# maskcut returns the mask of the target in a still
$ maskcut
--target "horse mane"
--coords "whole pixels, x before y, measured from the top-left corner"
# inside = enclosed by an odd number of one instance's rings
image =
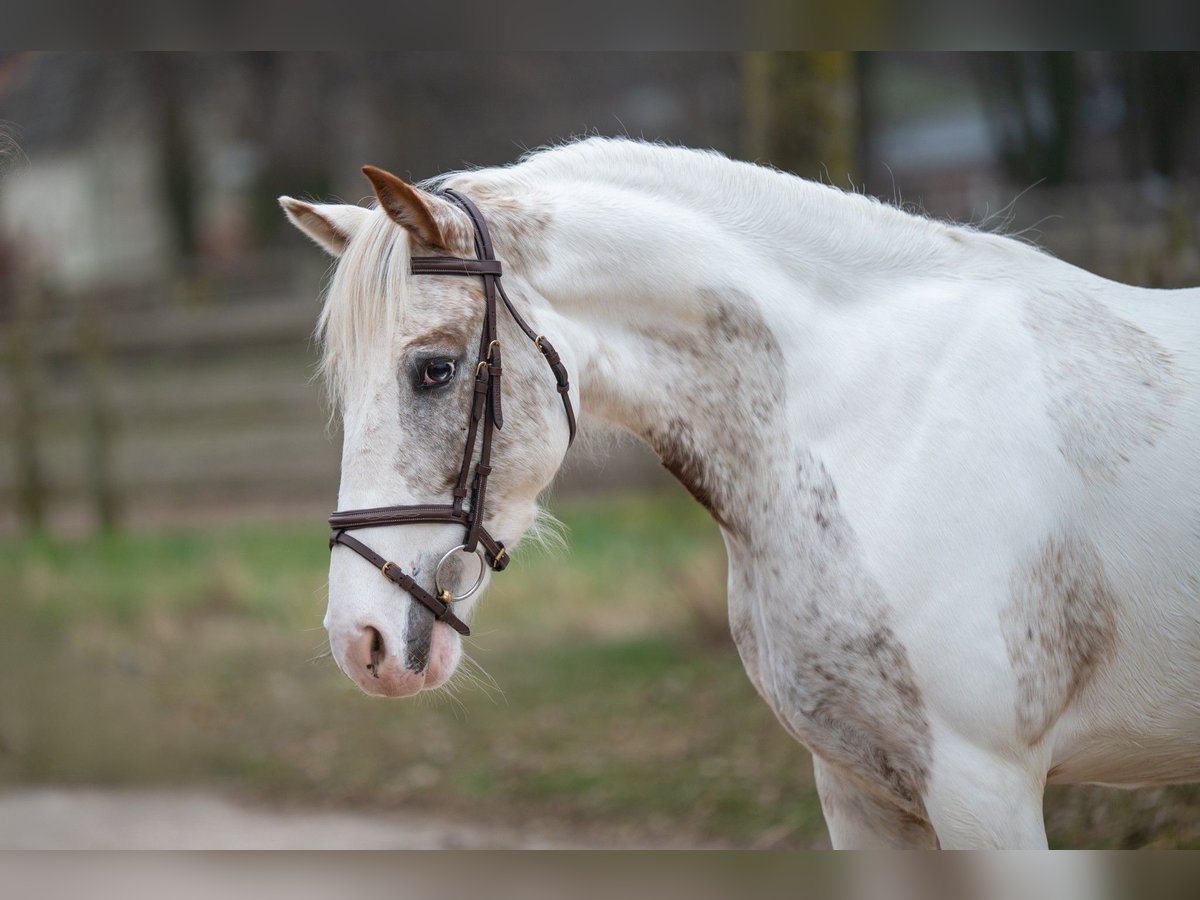
[[[973,249],[985,254],[1046,255],[1028,239],[1002,233],[1011,220],[1011,205],[975,224],[949,221],[932,216],[911,202],[895,204],[874,196],[806,179],[767,165],[736,160],[715,149],[702,149],[618,137],[588,136],[532,149],[511,165],[447,173],[429,181],[429,187],[485,187],[504,193],[528,190],[540,184],[560,182],[598,184],[640,192],[708,213],[729,227],[770,232],[789,216],[799,214],[809,221],[827,223],[830,243],[840,248],[858,244],[869,258],[918,265],[924,270],[938,261],[939,250],[949,247]]]
[[[378,366],[391,367],[390,349],[402,325],[409,278],[410,252],[408,233],[378,209],[352,237],[333,270],[315,332],[321,351],[318,373],[324,380],[334,406],[341,405],[351,386],[351,373],[378,370]]]

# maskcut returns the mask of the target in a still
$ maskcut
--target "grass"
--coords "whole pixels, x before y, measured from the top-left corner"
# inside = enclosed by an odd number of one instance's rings
[[[479,821],[520,822],[549,834],[566,827],[630,842],[665,840],[800,848],[825,841],[807,753],[787,737],[748,683],[723,623],[724,561],[717,530],[684,495],[647,500],[625,499],[558,510],[569,528],[570,552],[522,552],[503,578],[498,578],[476,617],[469,651],[500,687],[392,702],[367,699],[322,655],[326,536],[320,523],[177,530],[88,541],[14,539],[0,548],[0,785],[208,786],[267,801],[390,810],[406,808]],[[1051,791],[1047,815],[1055,843],[1090,846],[1200,846],[1196,791],[1182,788],[1133,794],[1079,789]]]

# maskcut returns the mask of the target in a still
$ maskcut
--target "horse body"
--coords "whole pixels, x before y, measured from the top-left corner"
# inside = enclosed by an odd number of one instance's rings
[[[692,151],[594,139],[534,155],[517,166],[451,176],[443,183],[473,198],[489,218],[509,289],[539,330],[553,337],[573,377],[583,414],[638,433],[719,522],[728,551],[730,627],[751,680],[788,731],[812,750],[822,803],[836,846],[1044,846],[1040,796],[1047,780],[1137,783],[1200,779],[1200,560],[1197,383],[1200,346],[1193,292],[1150,292],[1107,282],[1014,241],[926,220],[786,175]],[[347,334],[329,334],[347,426],[341,504],[367,507],[422,497],[417,464],[394,449],[420,440],[379,410],[395,404],[437,434],[439,419],[395,381],[411,347],[475,329],[469,289],[400,284],[387,291],[389,334],[372,363],[352,365]],[[511,546],[533,520],[533,502],[566,451],[546,374],[514,351],[505,358],[506,383],[517,387],[506,423],[496,452],[519,472],[497,486],[493,532]],[[366,566],[334,555],[328,620],[338,661],[359,683],[363,616],[390,616],[388,646],[411,647],[413,633],[425,633],[425,658],[453,668],[457,639],[416,612],[381,614],[386,588]],[[297,225],[350,257],[371,238],[382,260],[384,212],[285,204]],[[378,535],[415,568],[448,545],[443,531]],[[387,254],[429,252],[420,214],[392,210]],[[425,194],[414,201],[441,229],[434,242],[464,242],[452,212]],[[325,316],[344,314],[356,301],[335,280]],[[368,342],[365,319],[342,330]]]

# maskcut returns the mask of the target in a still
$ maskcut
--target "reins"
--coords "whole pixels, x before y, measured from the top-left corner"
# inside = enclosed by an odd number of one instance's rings
[[[488,532],[483,523],[494,431],[503,427],[501,342],[498,337],[498,296],[512,318],[541,353],[555,377],[568,422],[570,443],[576,436],[576,421],[569,393],[568,373],[557,352],[544,335],[536,333],[516,310],[501,284],[502,265],[495,257],[486,222],[473,201],[450,189],[442,194],[465,211],[473,223],[476,258],[440,256],[411,258],[412,275],[481,276],[485,295],[485,312],[476,365],[465,447],[461,466],[448,504],[428,504],[336,511],[330,516],[330,549],[341,543],[368,561],[387,578],[432,612],[436,620],[444,622],[463,635],[470,635],[469,627],[452,612],[451,605],[472,595],[483,583],[484,570],[471,588],[459,596],[441,585],[442,566],[458,551],[478,554],[485,565],[498,572],[504,570],[510,559],[506,548]],[[434,572],[435,596],[423,588],[394,562],[389,561],[346,532],[362,528],[425,523],[452,523],[466,528],[463,543],[444,554]],[[479,457],[472,468],[478,443]]]

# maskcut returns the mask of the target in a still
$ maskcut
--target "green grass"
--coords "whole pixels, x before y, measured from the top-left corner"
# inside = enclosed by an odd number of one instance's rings
[[[650,500],[619,500],[558,510],[569,528],[569,552],[528,550],[498,579],[475,618],[468,650],[504,691],[464,687],[457,695],[388,702],[366,698],[322,655],[326,533],[321,523],[176,530],[84,541],[16,539],[0,545],[0,785],[44,783],[125,786],[209,786],[273,802],[411,810],[510,824],[523,821],[550,833],[563,826],[639,840],[708,841],[743,846],[803,847],[824,840],[807,753],[787,737],[749,685],[723,624],[724,560],[717,530],[688,498],[675,494]],[[1196,792],[1183,788],[1133,795],[1095,790],[1053,791],[1047,808],[1056,844],[1197,846]]]

